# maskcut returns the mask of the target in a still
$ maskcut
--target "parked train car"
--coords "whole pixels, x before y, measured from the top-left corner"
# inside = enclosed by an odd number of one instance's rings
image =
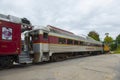
[[[24,44],[28,45],[27,47],[29,51],[32,51],[31,55],[33,55],[33,62],[38,63],[36,62],[48,61],[50,60],[55,61],[61,59],[62,59],[73,56],[85,54],[92,54],[99,53],[103,53],[103,46],[102,42],[96,41],[93,39],[89,37],[86,38],[79,36],[76,35],[71,32],[66,31],[49,25],[48,26],[41,29],[32,30],[26,33],[26,40],[24,41],[28,41]]]
[[[21,44],[20,46],[21,42],[21,34],[23,31],[30,30],[32,29],[32,25],[31,27],[30,22],[23,18],[24,19],[16,17],[15,16],[7,15],[0,14],[0,66],[10,66],[14,63],[12,62],[16,62],[20,61],[18,59],[18,57],[21,53]]]

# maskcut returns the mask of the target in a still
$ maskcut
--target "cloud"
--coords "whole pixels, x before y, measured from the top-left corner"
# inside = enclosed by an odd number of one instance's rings
[[[120,1],[118,0],[106,0],[108,1],[102,0],[71,0],[67,1],[63,0],[37,0],[39,1],[31,0],[1,0],[0,7],[1,7],[0,12],[4,14],[9,14],[14,15],[20,17],[26,17],[31,21],[33,25],[43,25],[45,26],[49,24],[50,25],[56,26],[63,29],[68,30],[75,33],[76,34],[82,34],[87,35],[89,31],[93,30],[97,31],[100,35],[101,38],[103,39],[105,35],[103,35],[107,32],[114,38],[119,34],[120,26],[120,22],[119,24],[120,18]]]

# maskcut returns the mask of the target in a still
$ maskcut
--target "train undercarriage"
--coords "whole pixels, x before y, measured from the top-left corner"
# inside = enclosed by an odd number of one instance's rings
[[[43,59],[41,62],[45,61],[49,61],[53,62],[60,61],[72,58],[81,57],[86,56],[97,55],[103,53],[101,51],[91,52],[87,51],[89,52],[74,52],[60,53],[54,53],[50,56],[46,55],[48,54],[43,55],[45,56],[41,58]],[[22,56],[14,55],[10,55],[8,56],[0,56],[0,67],[3,68],[9,68],[13,66],[13,63],[25,64],[23,63],[27,64],[28,63],[39,63],[39,62],[35,62],[33,61],[37,59],[35,56],[37,55],[32,55],[28,57],[24,56],[22,58],[23,61],[20,62],[20,57]],[[47,60],[45,60],[46,57]],[[23,58],[24,57],[26,58]]]
[[[74,52],[60,53],[55,53],[51,55],[53,56],[50,56],[50,61],[59,61],[71,58],[81,57],[86,56],[98,55],[102,53],[101,51],[89,52],[90,51],[86,52],[82,51],[84,52]]]
[[[12,67],[14,62],[18,62],[18,61],[17,57],[18,59],[17,55],[9,55],[5,56],[0,56],[0,67],[4,68],[11,67]]]

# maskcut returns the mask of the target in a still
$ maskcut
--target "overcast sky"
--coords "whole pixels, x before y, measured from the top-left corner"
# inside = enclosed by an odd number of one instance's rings
[[[9,15],[8,14],[20,17],[25,17],[29,19],[32,23],[34,25],[43,25],[41,26],[52,25],[58,27],[62,29],[68,30],[76,34],[80,35],[82,34],[86,35],[90,32],[89,31],[93,30],[99,33],[100,34],[100,38],[103,39],[105,36],[105,32],[110,33],[110,37],[111,35],[114,39],[120,32],[120,0],[0,0],[0,13]]]

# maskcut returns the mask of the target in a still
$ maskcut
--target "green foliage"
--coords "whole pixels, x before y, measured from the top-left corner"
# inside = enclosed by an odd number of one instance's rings
[[[120,54],[120,46],[119,44],[117,48],[114,52],[115,53]]]
[[[109,46],[112,52],[113,50],[115,54],[116,53],[120,53],[120,33],[116,38],[116,40],[113,40],[113,38],[107,35],[109,35],[109,32],[104,39],[104,43],[108,45],[109,45]]]
[[[118,45],[116,50],[120,50],[120,44]]]
[[[113,42],[113,38],[109,36],[106,36],[104,39],[104,43],[108,44],[109,45]]]
[[[115,52],[118,53],[120,53],[120,33],[116,38],[115,42],[116,48]]]
[[[108,45],[109,45],[110,49],[111,51],[112,49],[112,51],[116,49],[116,44],[113,40],[113,38],[107,35],[104,39],[104,43]]]
[[[116,43],[113,43],[109,45],[111,46],[110,47],[111,51],[117,50],[116,49],[117,46]]]
[[[99,34],[98,33],[94,31],[90,31],[88,35],[90,37],[98,41],[100,41]]]
[[[117,45],[118,44],[120,44],[120,33],[116,38]]]

